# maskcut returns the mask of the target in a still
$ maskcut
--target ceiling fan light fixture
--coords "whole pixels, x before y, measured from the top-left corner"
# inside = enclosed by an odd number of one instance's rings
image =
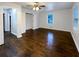
[[[33,6],[33,10],[36,11],[38,11],[40,8],[38,2],[35,2]]]
[[[39,9],[39,7],[33,7],[34,12],[35,11],[38,11]]]
[[[39,9],[39,7],[36,7],[36,11],[40,10]]]
[[[34,10],[37,8],[33,7],[33,11]]]

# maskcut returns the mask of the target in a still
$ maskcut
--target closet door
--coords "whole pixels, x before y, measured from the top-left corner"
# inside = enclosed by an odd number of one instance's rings
[[[26,13],[26,30],[32,29],[33,27],[33,15],[28,13]]]

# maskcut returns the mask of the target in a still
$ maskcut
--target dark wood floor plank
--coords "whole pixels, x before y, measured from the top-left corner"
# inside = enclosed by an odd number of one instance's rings
[[[1,58],[3,55],[4,57],[8,56],[13,57],[20,56],[21,57],[25,56],[28,57],[26,56],[31,57],[41,57],[39,56],[46,57],[67,57],[76,56],[74,57],[79,56],[78,53],[77,49],[70,33],[68,32],[53,30],[46,29],[42,28],[39,28],[41,29],[33,30],[29,30],[25,32],[27,33],[24,33],[22,38],[17,39],[16,36],[15,36],[8,32],[5,32],[5,44],[0,46],[0,54]]]

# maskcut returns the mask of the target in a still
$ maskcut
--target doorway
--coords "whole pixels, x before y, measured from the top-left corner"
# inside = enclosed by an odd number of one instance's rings
[[[11,32],[11,15],[9,16],[10,22],[10,34]]]
[[[4,8],[3,11],[3,25],[4,37],[4,42],[5,44],[8,43],[9,39],[8,39],[11,35],[11,26],[12,28],[11,23],[12,19],[11,12],[12,9],[10,8],[6,8],[8,9]],[[8,38],[7,39],[7,37],[8,37]]]
[[[4,9],[3,18],[3,26],[4,32],[10,32],[11,34],[11,14],[10,9]]]
[[[5,33],[5,13],[3,13],[3,29]]]

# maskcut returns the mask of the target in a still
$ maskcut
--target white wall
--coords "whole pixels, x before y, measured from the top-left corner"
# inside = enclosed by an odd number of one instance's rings
[[[75,3],[73,6],[72,11],[72,28],[71,33],[75,43],[79,53],[79,3]],[[76,4],[78,7],[78,26],[77,30],[74,30],[74,19],[73,14],[73,10],[75,6]]]
[[[48,18],[47,17],[49,16],[47,16],[49,12],[42,12],[39,14],[40,24],[41,29],[42,28],[46,28],[58,30],[66,31],[70,31],[72,27],[70,26],[72,25],[71,22],[72,17],[69,15],[72,15],[72,13],[71,9],[63,9],[54,11],[50,12],[54,15],[54,24],[53,24],[50,26],[48,26],[48,22],[47,24]]]
[[[17,36],[17,21],[16,17],[17,17],[16,13],[16,9],[12,9],[11,14],[11,33],[12,33]]]
[[[22,27],[22,33],[25,33],[26,31],[26,15],[24,11],[22,11],[22,19],[23,27],[22,25],[23,29]]]
[[[4,37],[3,34],[4,36],[3,29],[3,11],[0,7],[0,45],[4,44]]]

